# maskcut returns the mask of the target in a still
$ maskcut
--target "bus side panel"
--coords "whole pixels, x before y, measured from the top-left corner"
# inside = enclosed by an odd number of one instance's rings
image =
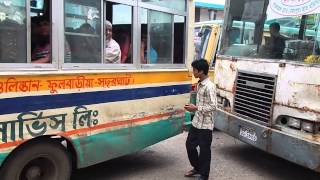
[[[150,145],[177,134],[182,131],[184,113],[183,106],[189,99],[189,94],[191,87],[188,72],[179,71],[179,72],[110,73],[55,75],[34,75],[6,76],[0,77],[1,90],[0,97],[0,163],[5,160],[8,154],[20,144],[24,143],[33,138],[46,135],[61,135],[72,140],[77,152],[79,167],[83,167],[139,150]],[[102,151],[111,149],[115,151],[108,151],[104,154],[97,154],[97,148]]]
[[[108,131],[86,137],[86,138],[73,140],[77,149],[81,150],[85,149],[81,161],[78,166],[80,168],[92,165],[98,163],[137,151],[154,144],[178,134],[182,132],[183,117],[179,117],[175,118],[170,118],[156,122],[148,123],[150,124],[143,125],[127,128],[123,128],[116,130]]]

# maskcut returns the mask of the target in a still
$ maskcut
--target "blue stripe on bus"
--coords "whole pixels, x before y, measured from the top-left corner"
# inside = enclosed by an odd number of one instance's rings
[[[83,105],[87,105],[120,101],[134,100],[139,99],[156,97],[183,94],[190,92],[191,88],[191,85],[174,85],[170,86],[150,87],[142,88],[126,89],[105,91],[87,92],[67,94],[60,94],[48,95],[34,96],[18,97],[12,98],[0,99],[0,115],[6,114],[32,111],[50,109],[69,107]]]

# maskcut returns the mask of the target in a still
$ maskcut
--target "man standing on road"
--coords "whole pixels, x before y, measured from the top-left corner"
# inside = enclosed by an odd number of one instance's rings
[[[187,104],[184,108],[188,111],[196,113],[192,121],[192,125],[189,132],[186,142],[186,147],[188,156],[190,163],[194,168],[185,174],[185,177],[192,177],[196,175],[201,175],[196,177],[199,180],[208,180],[209,176],[211,159],[211,148],[213,124],[213,118],[214,112],[216,108],[216,92],[215,85],[210,81],[208,76],[209,66],[208,62],[203,59],[193,61],[192,65],[193,69],[193,74],[195,78],[199,78],[199,82],[197,86],[197,94],[196,105],[192,104]],[[198,145],[200,149],[200,153],[198,153],[197,149]]]

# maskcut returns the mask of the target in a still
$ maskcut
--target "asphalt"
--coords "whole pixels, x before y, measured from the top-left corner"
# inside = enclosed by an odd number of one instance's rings
[[[211,168],[210,175],[210,179],[215,180],[302,180],[320,180],[320,174],[277,157],[266,153],[251,146],[243,143],[219,131],[214,131],[213,135]],[[188,161],[185,149],[185,141],[188,133],[184,133],[147,148],[136,153],[102,163],[97,165],[82,169],[77,170],[73,173],[72,180],[189,180],[195,179],[182,177],[184,173],[191,168]]]

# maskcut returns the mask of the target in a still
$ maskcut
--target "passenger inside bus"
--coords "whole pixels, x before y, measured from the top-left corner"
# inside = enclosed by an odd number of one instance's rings
[[[33,40],[34,44],[33,45],[34,47],[31,54],[32,59],[32,63],[50,63],[51,50],[50,41],[50,23],[48,19],[44,17],[41,17],[34,23],[33,32],[32,34],[34,35]]]
[[[149,52],[147,47],[148,45],[147,41],[147,37],[146,33],[142,33],[141,38],[141,51],[140,49],[141,63],[144,64],[148,63],[151,64],[155,64],[157,63],[158,55],[157,51],[155,50],[151,44],[150,43],[150,48]],[[148,61],[149,58],[149,63]]]
[[[119,44],[121,52],[121,62],[122,64],[127,63],[132,63],[131,61],[132,53],[131,55],[132,48],[131,39],[131,35],[124,27],[117,32],[118,34],[117,40],[114,40]]]
[[[106,20],[105,25],[106,40],[105,55],[105,63],[120,63],[121,61],[121,52],[119,44],[112,38],[112,25],[110,21]]]

